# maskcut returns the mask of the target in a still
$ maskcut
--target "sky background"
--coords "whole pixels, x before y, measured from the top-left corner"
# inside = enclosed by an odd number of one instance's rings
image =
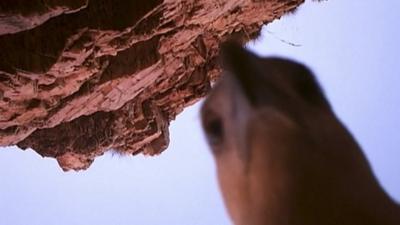
[[[198,225],[228,225],[230,222],[224,209],[216,181],[214,164],[200,129],[200,118],[198,112],[201,103],[188,108],[171,123],[171,144],[163,154],[157,157],[122,157],[118,155],[107,154],[97,159],[87,171],[63,173],[54,159],[44,159],[31,150],[21,151],[14,147],[0,148],[0,225],[85,225],[89,224],[104,225]],[[249,44],[249,48],[261,55],[276,55],[297,60],[306,64],[315,72],[333,106],[334,110],[358,140],[368,157],[375,173],[386,191],[396,200],[400,202],[400,76],[399,72],[400,32],[399,26],[400,16],[400,1],[396,0],[330,0],[320,3],[307,1],[295,14],[288,15],[263,28],[262,37]],[[301,46],[295,47],[284,42],[285,41]]]

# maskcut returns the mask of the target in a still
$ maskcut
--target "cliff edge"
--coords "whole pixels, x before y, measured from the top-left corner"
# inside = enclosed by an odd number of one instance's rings
[[[169,141],[168,124],[186,107],[194,103],[207,94],[211,83],[218,79],[220,72],[217,62],[219,44],[230,37],[245,42],[257,37],[262,25],[281,17],[285,13],[293,10],[305,0],[271,0],[267,1],[233,0],[221,1],[199,0],[145,0],[120,1],[110,0],[29,0],[5,0],[0,2],[0,146],[16,145],[22,149],[31,148],[44,157],[54,157],[64,171],[87,169],[96,157],[111,149],[128,154],[139,154],[157,155],[167,148]]]

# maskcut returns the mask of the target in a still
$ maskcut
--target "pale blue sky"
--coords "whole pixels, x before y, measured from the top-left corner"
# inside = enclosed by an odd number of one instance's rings
[[[171,126],[171,145],[160,157],[124,157],[108,154],[96,160],[89,170],[78,173],[73,172],[63,173],[54,159],[43,159],[34,152],[17,150],[13,147],[0,149],[0,225],[85,225],[89,224],[104,225],[166,225],[230,225],[222,203],[216,182],[213,162],[202,135],[198,113],[199,103],[183,112]],[[260,55],[279,55],[303,62],[312,68],[321,82],[336,112],[362,145],[382,185],[395,198],[400,201],[400,124],[400,76],[398,67],[400,47],[399,13],[400,1],[396,0],[330,0],[321,3],[309,2],[302,6],[296,14],[288,15],[264,28],[263,36],[249,47]],[[280,39],[301,45],[296,47],[283,43]]]

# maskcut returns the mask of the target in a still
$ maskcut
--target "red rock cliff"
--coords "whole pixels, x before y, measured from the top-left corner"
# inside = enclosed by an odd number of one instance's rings
[[[256,37],[262,25],[271,21],[296,8],[304,0],[271,0],[267,1],[233,0],[221,1],[195,0],[130,0],[66,0],[62,1],[48,0],[1,0],[0,5],[0,146],[16,145],[23,149],[32,148],[42,156],[56,158],[64,170],[87,169],[95,158],[110,149],[130,154],[144,153],[155,156],[167,148],[169,140],[168,133],[169,122],[186,107],[196,102],[208,92],[210,85],[220,75],[216,59],[219,43],[233,37],[244,42]]]

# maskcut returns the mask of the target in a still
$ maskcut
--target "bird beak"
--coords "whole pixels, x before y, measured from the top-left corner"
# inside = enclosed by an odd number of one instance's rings
[[[262,80],[262,74],[258,64],[259,58],[255,55],[244,48],[240,45],[236,43],[232,42],[227,42],[221,45],[221,52],[220,57],[221,65],[224,71],[225,76],[232,76],[239,84],[243,92],[252,105],[257,104],[257,93],[266,88],[259,84]]]

